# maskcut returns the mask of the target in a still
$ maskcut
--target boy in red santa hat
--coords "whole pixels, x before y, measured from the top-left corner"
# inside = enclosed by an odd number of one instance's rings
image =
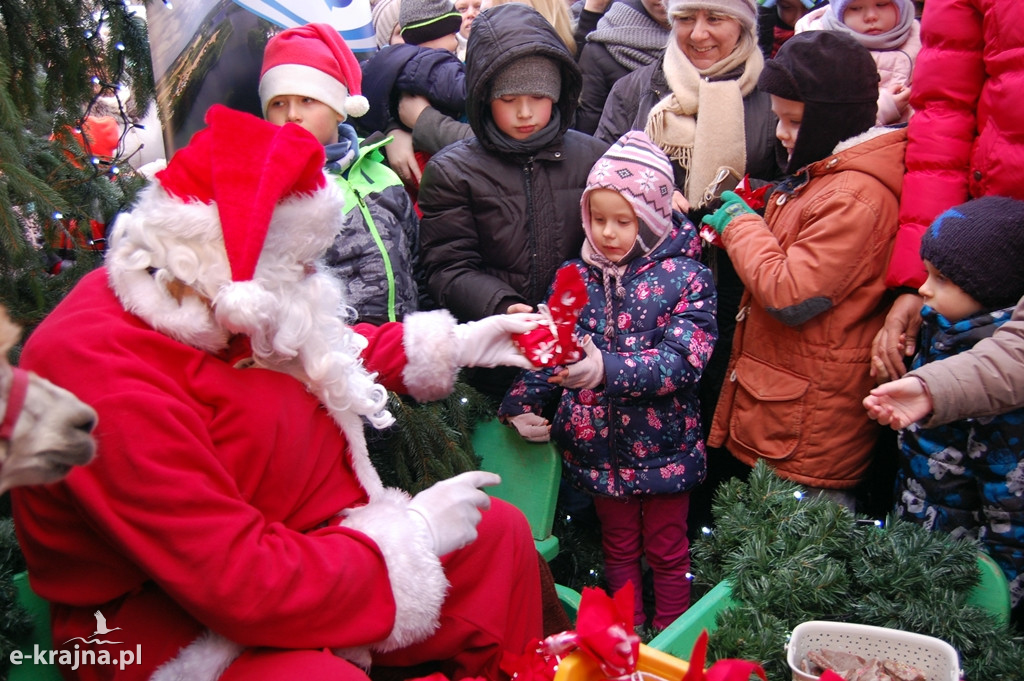
[[[360,140],[346,117],[359,117],[367,111],[368,102],[361,94],[360,64],[334,27],[315,23],[290,28],[272,37],[265,48],[259,90],[264,118],[280,126],[290,121],[312,133],[325,147],[327,176],[342,189],[345,199],[345,220],[324,260],[341,281],[347,302],[362,321],[377,324],[399,320],[418,309],[419,292],[415,273],[419,225],[411,199],[399,177],[383,163],[382,150],[391,139]]]
[[[404,322],[350,327],[340,321],[341,287],[318,261],[339,230],[342,197],[323,174],[324,149],[307,131],[216,106],[207,113],[207,124],[114,224],[106,266],[87,275],[35,331],[22,354],[22,365],[76,393],[99,413],[97,462],[57,483],[12,494],[17,529],[35,592],[51,602],[54,646],[74,653],[102,614],[112,633],[102,637],[110,657],[130,664],[64,666],[65,678],[135,680],[366,679],[370,665],[442,672],[453,679],[474,676],[499,679],[499,660],[542,634],[538,557],[523,515],[479,490],[499,480],[478,470],[436,484],[414,497],[383,486],[367,455],[362,418],[381,428],[392,422],[384,408],[386,387],[430,400],[451,389],[458,366],[528,365],[509,337],[536,328],[536,315],[505,315],[458,326],[446,311],[412,314]]]

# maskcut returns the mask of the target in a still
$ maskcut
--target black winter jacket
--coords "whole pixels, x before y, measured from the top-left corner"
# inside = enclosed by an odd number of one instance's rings
[[[475,136],[452,144],[433,156],[426,166],[419,191],[421,254],[428,290],[437,304],[450,310],[461,322],[505,312],[509,304],[521,302],[534,306],[542,300],[560,263],[578,256],[583,239],[580,200],[589,171],[609,145],[567,128],[573,119],[581,86],[581,75],[575,61],[549,23],[533,9],[515,2],[484,11],[473,23],[467,67],[467,114]],[[555,141],[526,158],[499,153],[482,122],[490,116],[490,90],[493,77],[510,63],[527,55],[546,55],[562,65],[562,86],[558,106],[562,131]]]
[[[591,134],[595,133],[610,91],[614,83],[630,72],[627,68],[616,62],[605,46],[597,43],[587,43],[582,49],[579,62],[584,78],[584,85],[575,122],[574,129]]]
[[[441,49],[429,48],[408,44],[385,46],[362,65],[362,92],[371,106],[366,115],[351,121],[359,131],[367,135],[373,132],[386,132],[398,126],[397,104],[402,94],[423,95],[444,115],[457,119],[464,116],[466,91],[464,66],[453,53]]]
[[[594,134],[602,115],[603,110],[611,89],[618,80],[633,71],[615,60],[605,44],[598,42],[581,42],[580,55],[578,60],[583,76],[583,88],[573,129],[590,134]],[[638,12],[650,17],[640,0],[617,0],[625,3]],[[651,54],[649,58],[657,61],[657,57],[664,52],[663,48],[656,54]],[[666,42],[669,38],[669,30],[665,29]]]

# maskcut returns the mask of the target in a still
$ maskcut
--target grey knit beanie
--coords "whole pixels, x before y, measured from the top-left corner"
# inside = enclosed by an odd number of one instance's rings
[[[492,83],[490,98],[492,100],[505,96],[531,95],[547,97],[557,104],[561,91],[561,70],[559,65],[553,60],[543,56],[528,56],[512,62],[495,76]]]
[[[989,310],[999,309],[1015,305],[1024,295],[1024,269],[1020,264],[1024,258],[1024,201],[999,196],[985,196],[953,207],[938,216],[922,236],[920,253],[923,260],[927,260],[945,277]]]
[[[402,0],[399,14],[400,34],[406,43],[417,45],[449,35],[457,33],[461,29],[462,18],[460,13],[456,11],[452,0]]]
[[[399,22],[401,0],[378,0],[373,5],[371,11],[371,20],[375,33],[376,43],[379,49],[389,45],[395,27]]]

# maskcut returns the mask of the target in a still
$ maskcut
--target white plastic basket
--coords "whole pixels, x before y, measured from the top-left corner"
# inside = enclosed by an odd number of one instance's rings
[[[787,660],[792,672],[794,681],[816,681],[820,678],[801,670],[800,663],[810,651],[825,649],[855,654],[861,657],[895,661],[911,665],[924,673],[928,681],[959,681],[961,674],[958,654],[954,648],[946,642],[934,637],[888,628],[858,624],[823,621],[807,621],[795,627],[787,647]]]

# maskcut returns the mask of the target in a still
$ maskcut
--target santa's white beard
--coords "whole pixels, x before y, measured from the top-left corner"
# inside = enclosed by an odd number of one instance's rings
[[[251,281],[234,281],[219,226],[217,205],[180,201],[167,195],[158,183],[145,188],[136,207],[115,221],[107,264],[113,286],[126,308],[171,337],[213,353],[223,350],[232,334],[249,336],[257,365],[286,373],[305,383],[338,422],[364,415],[378,429],[394,422],[385,409],[387,394],[361,364],[360,354],[368,342],[344,323],[350,315],[344,304],[342,288],[330,273],[309,268],[327,249],[343,225],[344,198],[332,183],[312,196],[301,196],[284,200],[276,207]],[[173,295],[170,290],[182,283],[195,294]]]
[[[216,321],[230,332],[244,334],[250,338],[254,360],[258,366],[290,374],[306,384],[332,414],[347,412],[365,416],[376,428],[385,428],[394,422],[386,407],[387,393],[366,370],[360,357],[368,342],[344,322],[345,308],[342,302],[342,288],[333,276],[323,272],[308,274],[296,265],[265,263],[266,252],[253,281],[234,284],[222,289],[214,300],[213,307]]]

